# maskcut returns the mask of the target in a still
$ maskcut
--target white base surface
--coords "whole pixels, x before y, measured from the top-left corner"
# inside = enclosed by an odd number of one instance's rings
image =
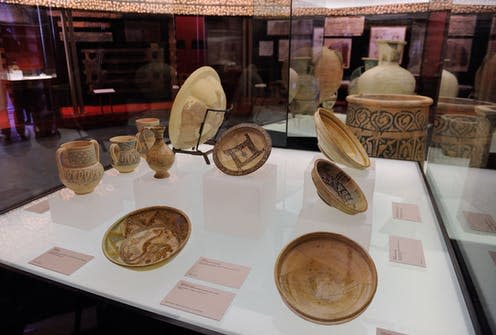
[[[340,325],[326,326],[315,324],[298,317],[285,306],[275,286],[273,272],[276,257],[284,246],[301,233],[298,226],[311,208],[304,209],[304,182],[315,153],[294,150],[274,149],[265,167],[271,177],[257,175],[234,178],[220,174],[213,165],[207,166],[201,157],[177,155],[169,179],[156,180],[144,161],[134,173],[123,175],[108,171],[94,193],[84,196],[71,195],[71,191],[64,189],[50,196],[50,211],[40,214],[25,211],[29,204],[0,216],[0,263],[26,272],[192,325],[228,334],[271,334],[275,335],[330,334],[376,334],[377,327],[408,334],[464,335],[474,333],[464,300],[422,178],[419,166],[412,162],[375,159],[375,185],[369,201],[372,211],[371,225],[365,221],[361,225],[370,227],[369,253],[377,266],[379,287],[369,308],[356,319]],[[192,236],[181,252],[167,264],[152,271],[134,271],[111,263],[102,253],[101,244],[104,233],[118,218],[135,209],[155,204],[173,206],[185,211],[192,221]],[[252,267],[247,279],[239,290],[189,279],[195,282],[236,293],[236,297],[221,321],[215,321],[161,305],[160,302],[200,257],[206,257]],[[69,277],[27,263],[53,246],[57,246],[92,255],[94,259]],[[226,211],[215,219],[221,220],[213,230],[207,216],[213,201],[217,207],[223,203],[245,212],[239,202],[248,195],[255,197],[256,192],[263,192],[259,202],[252,200],[259,209],[259,219],[270,212],[270,218],[253,232],[242,227],[233,231],[240,221],[238,210]],[[388,235],[395,235],[422,240],[427,267],[423,268],[389,262]],[[392,201],[418,204],[422,219],[420,223],[392,219]],[[330,229],[327,221],[340,217],[333,211],[310,213],[318,218],[313,221],[312,230]],[[274,206],[266,212],[262,205],[265,201]],[[223,192],[231,192],[229,200]],[[86,207],[86,214],[78,206]]]

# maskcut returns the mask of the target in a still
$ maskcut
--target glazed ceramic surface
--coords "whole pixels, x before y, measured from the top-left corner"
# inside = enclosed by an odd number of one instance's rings
[[[271,138],[265,130],[258,125],[246,123],[242,123],[229,129],[221,135],[214,148],[213,157],[215,163],[218,168],[225,173],[231,175],[245,175],[253,172],[261,167],[266,161],[270,154],[272,146]]]
[[[138,130],[136,137],[138,140],[138,145],[137,149],[141,156],[146,159],[146,153],[151,147],[155,141],[155,138],[153,132],[145,130],[151,127],[160,125],[160,120],[157,118],[140,118],[135,121],[136,126]]]
[[[320,197],[325,203],[342,211],[347,214],[356,214],[366,211],[368,207],[368,202],[363,192],[353,179],[338,166],[324,159],[319,159],[314,162],[314,167],[311,172],[312,180]]]
[[[322,324],[338,324],[352,320],[366,310],[375,295],[378,280],[375,265],[368,253],[355,242],[344,236],[337,234],[325,232],[316,232],[301,236],[288,244],[281,252],[276,262],[275,269],[275,277],[276,285],[284,301],[290,309],[300,316],[310,321]]]
[[[200,135],[200,128],[207,109],[226,110],[226,97],[217,72],[211,67],[205,66],[198,69],[189,76],[180,89],[174,101],[171,112],[169,122],[169,137],[174,148],[179,149],[190,149],[196,146]],[[199,145],[214,137],[224,118],[224,113],[209,112],[206,118]]]
[[[178,253],[184,246],[188,240],[191,233],[191,224],[189,219],[186,214],[177,209],[165,206],[154,206],[137,210],[128,214],[113,224],[106,232],[102,242],[102,248],[105,255],[109,260],[117,264],[128,267],[149,267],[156,264],[165,262]]]
[[[141,159],[140,153],[137,150],[138,142],[135,136],[128,135],[126,136],[118,136],[110,138],[111,143],[109,149],[112,161],[112,166],[120,172],[125,173],[132,172],[138,165]]]
[[[154,178],[161,179],[169,177],[168,171],[174,162],[175,156],[174,152],[165,143],[163,137],[165,128],[162,126],[157,126],[149,128],[154,133],[155,141],[151,148],[148,150],[146,160],[150,168],[156,172]]]
[[[410,72],[399,65],[400,58],[403,48],[406,43],[403,41],[377,40],[377,44],[379,56],[379,64],[363,73],[359,78],[357,82],[357,90],[358,94],[414,94],[416,82],[414,77]]]
[[[104,170],[102,165],[99,161],[99,146],[97,141],[93,140],[80,140],[78,141],[73,141],[62,144],[56,153],[56,160],[60,179],[65,186],[73,191],[77,194],[84,194],[92,192],[99,183],[102,178]]]
[[[320,107],[314,114],[314,118],[319,148],[328,158],[338,163],[344,164],[351,167],[363,169],[370,165],[370,161],[365,149],[348,127],[334,115],[332,111]]]
[[[429,107],[433,102],[431,98],[417,95],[379,94],[365,94],[363,95],[350,95],[346,98],[348,104],[346,124],[358,138],[369,156],[376,157],[423,161],[425,153]]]

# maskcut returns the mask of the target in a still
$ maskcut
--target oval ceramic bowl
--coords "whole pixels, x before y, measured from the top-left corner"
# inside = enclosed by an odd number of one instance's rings
[[[272,144],[269,134],[261,127],[257,125],[249,123],[242,123],[228,129],[220,136],[215,145],[213,153],[213,158],[216,165],[221,171],[227,174],[237,176],[249,174],[260,168],[267,160],[271,152]]]
[[[116,221],[107,231],[104,236],[102,243],[102,248],[105,255],[109,260],[121,266],[146,269],[155,267],[161,265],[174,256],[182,249],[190,237],[191,231],[191,224],[187,215],[183,212],[175,208],[164,206],[153,206],[137,210],[130,213]],[[145,256],[141,262],[139,256],[144,256],[146,252],[139,247],[145,249],[151,245],[150,241],[142,241],[139,237],[151,229],[154,229],[159,232],[165,232],[167,236],[172,237],[168,241],[153,245],[153,250],[148,249],[148,256],[153,258],[153,262],[148,262]],[[139,251],[133,262],[129,263],[122,257],[124,243],[126,250]]]
[[[334,115],[333,112],[324,108],[318,108],[314,115],[314,118],[318,140],[318,144],[321,151],[330,159],[338,163],[344,164],[351,167],[362,169],[370,166],[370,160],[363,146],[345,124]]]
[[[290,309],[298,315],[310,321],[321,324],[337,324],[349,321],[360,315],[369,305],[375,294],[377,286],[377,273],[375,265],[372,259],[362,247],[352,240],[342,235],[326,232],[315,232],[298,237],[287,245],[278,256],[274,269],[275,283],[283,300]]]
[[[205,66],[196,70],[189,76],[181,87],[173,102],[169,122],[169,137],[174,148],[179,149],[189,149],[195,147],[200,136],[200,128],[207,109],[226,110],[226,97],[219,77],[216,71],[212,67]],[[219,112],[209,112],[206,118],[199,143],[202,144],[214,136],[223,121],[225,113]]]
[[[318,194],[325,203],[342,211],[348,214],[355,214],[366,211],[368,207],[367,199],[358,185],[352,178],[336,165],[324,159],[319,159],[314,162],[314,166],[311,173],[312,178]]]

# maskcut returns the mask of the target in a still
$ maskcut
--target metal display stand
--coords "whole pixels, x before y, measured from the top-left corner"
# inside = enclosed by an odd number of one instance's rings
[[[205,123],[209,112],[219,113],[223,113],[225,114],[223,122],[213,137],[215,140],[217,136],[222,125],[229,117],[230,113],[233,109],[232,103],[229,108],[224,110],[214,109],[207,109],[205,113],[199,129],[199,134],[197,142],[195,147],[190,150],[178,149],[173,147],[172,149],[174,153],[191,154],[189,155],[203,156],[204,159],[207,165],[211,165],[208,156],[214,149],[211,149],[207,151],[203,151],[199,150],[199,147]]]

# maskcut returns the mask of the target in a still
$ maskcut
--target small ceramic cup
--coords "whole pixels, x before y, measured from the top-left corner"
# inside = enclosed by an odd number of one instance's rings
[[[122,173],[128,173],[133,171],[138,165],[140,161],[140,155],[137,150],[138,142],[135,136],[131,135],[125,135],[123,136],[118,136],[110,138],[110,142],[111,142],[109,150],[111,155],[112,165],[115,169]]]
[[[138,130],[136,137],[138,141],[138,145],[137,149],[141,156],[146,160],[146,153],[154,143],[155,139],[153,132],[148,131],[149,128],[160,125],[160,120],[157,118],[139,118],[141,119],[136,119],[135,123]]]

